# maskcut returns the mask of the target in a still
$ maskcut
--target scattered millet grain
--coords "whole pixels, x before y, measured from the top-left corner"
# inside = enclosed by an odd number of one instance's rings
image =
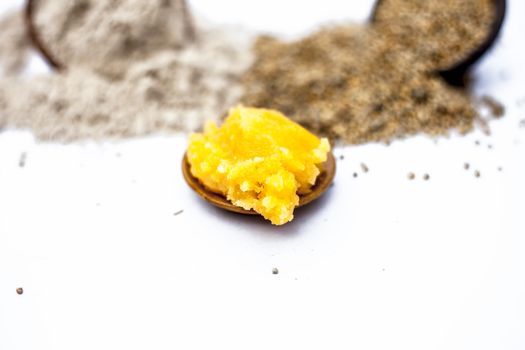
[[[505,112],[505,107],[499,102],[492,97],[490,96],[484,96],[481,98],[481,102],[489,108],[493,117],[499,118],[503,116]]]
[[[20,287],[16,289],[16,293],[20,295],[22,295],[24,291],[23,292],[23,288]]]
[[[469,170],[470,168],[470,164],[468,163],[464,163],[463,167],[465,170]]]
[[[424,174],[423,176],[423,180],[428,181],[430,179],[430,175],[428,174]]]
[[[480,171],[478,170],[477,169],[474,173],[474,176],[477,178],[479,178],[481,175]]]
[[[365,173],[369,172],[369,169],[367,165],[363,163],[361,163],[360,166],[362,171]]]
[[[19,159],[18,166],[22,168],[25,167],[26,162],[27,154],[26,152],[22,152],[20,155]]]
[[[272,270],[272,274],[276,275],[277,273],[278,275],[279,271],[277,268],[273,268]]]
[[[483,132],[486,136],[490,136],[491,135],[491,131],[489,126],[488,121],[479,115],[478,115],[476,119],[475,120],[476,125],[480,128],[478,129]]]
[[[410,180],[414,180],[415,178],[415,174],[413,172],[409,172],[411,173],[408,173],[407,178]]]

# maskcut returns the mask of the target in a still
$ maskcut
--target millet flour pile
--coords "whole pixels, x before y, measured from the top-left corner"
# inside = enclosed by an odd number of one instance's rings
[[[5,126],[31,129],[39,139],[67,141],[113,137],[117,138],[181,130],[186,131],[196,130],[208,119],[217,119],[237,102],[242,90],[239,77],[250,65],[249,37],[223,28],[215,28],[197,21],[195,28],[182,0],[156,0],[152,1],[126,0],[106,2],[91,0],[73,0],[66,3],[56,0],[41,0],[36,3],[36,27],[43,29],[40,37],[50,52],[66,68],[49,75],[28,79],[8,77],[0,80],[0,127]],[[14,41],[16,36],[0,33],[0,41]],[[16,29],[10,29],[15,33],[23,32],[18,20]]]
[[[29,41],[26,32],[23,16],[21,12],[14,12],[0,19],[0,76],[12,76],[18,74],[22,69],[25,63],[25,59],[29,46]]]
[[[492,19],[491,0],[383,0],[377,9],[374,22],[366,26],[330,26],[297,42],[284,42],[267,37],[260,37],[255,44],[255,62],[244,78],[245,92],[242,100],[245,104],[278,109],[316,133],[352,144],[374,141],[389,141],[393,139],[423,132],[432,135],[447,134],[452,128],[464,134],[472,129],[478,115],[474,103],[466,90],[451,87],[434,71],[450,64],[466,54],[487,36]]]
[[[186,9],[185,0],[136,0],[114,1],[76,0],[66,2],[54,0],[34,0],[33,11],[33,22],[38,36],[52,57],[60,66],[87,65],[99,72],[114,77],[118,77],[123,74],[133,61],[139,61],[160,50],[183,48],[189,44],[194,36],[193,20]]]

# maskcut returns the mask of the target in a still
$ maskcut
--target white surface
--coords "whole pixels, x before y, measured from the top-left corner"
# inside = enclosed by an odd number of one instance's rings
[[[259,219],[227,214],[205,204],[184,185],[178,166],[186,143],[184,136],[165,138],[153,137],[116,143],[65,145],[35,143],[29,133],[15,131],[0,133],[0,349],[346,349],[525,349],[525,221],[523,217],[525,194],[525,129],[517,125],[525,116],[525,75],[522,67],[525,55],[522,43],[524,2],[513,0],[502,41],[478,69],[476,91],[489,93],[506,103],[506,117],[490,124],[494,134],[489,138],[478,133],[434,141],[421,136],[387,146],[371,145],[335,149],[346,158],[339,162],[335,185],[322,200],[297,212],[296,221],[278,229]],[[265,8],[262,1],[250,1],[253,11],[244,2],[222,1],[219,7],[212,1],[193,1],[202,10],[211,5],[209,15],[218,19],[238,18],[248,24]],[[333,0],[320,8],[329,19],[347,6]],[[297,15],[303,20],[314,17],[314,6],[308,5]],[[290,21],[298,32],[311,28],[294,17]],[[260,21],[254,27],[275,31],[272,20]],[[26,167],[17,166],[21,152],[27,152]],[[365,162],[371,171],[363,175],[358,163]],[[410,181],[405,177],[413,170],[418,180]],[[425,172],[432,176],[428,183],[420,179]],[[20,285],[26,291],[21,296],[14,292]],[[473,176],[476,169],[482,171],[480,180]],[[472,165],[469,171],[462,169],[465,161]],[[275,266],[280,274],[271,275]]]

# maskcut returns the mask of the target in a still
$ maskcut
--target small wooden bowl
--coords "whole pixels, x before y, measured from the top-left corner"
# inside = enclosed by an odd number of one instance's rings
[[[456,86],[461,86],[465,85],[465,77],[470,68],[493,46],[502,28],[507,9],[506,0],[493,0],[494,6],[495,18],[491,25],[489,35],[479,47],[468,54],[464,59],[445,69],[440,70],[438,73],[450,84]]]
[[[450,84],[454,86],[461,86],[465,85],[465,77],[470,68],[490,49],[496,40],[501,30],[506,13],[506,0],[493,0],[493,10],[495,15],[494,20],[491,24],[489,34],[485,40],[476,48],[467,54],[459,61],[446,68],[437,70],[436,73],[438,74]],[[376,0],[370,19],[371,24],[375,22],[377,13],[383,2],[383,0]],[[418,14],[414,14],[415,17]]]
[[[42,38],[35,24],[35,13],[37,5],[35,0],[27,0],[26,2],[24,14],[25,22],[29,38],[32,44],[42,55],[45,61],[54,69],[58,71],[62,70],[66,68],[66,63],[55,56],[48,47]],[[192,17],[189,11],[186,0],[181,1],[181,8],[184,18],[184,34],[188,40],[195,41],[196,36],[196,32]]]
[[[213,192],[208,189],[196,178],[191,174],[190,167],[191,167],[186,154],[185,154],[182,160],[182,170],[183,176],[188,185],[201,197],[213,205],[222,209],[233,212],[246,215],[261,215],[253,210],[246,210],[240,207],[234,205],[221,194]],[[325,193],[333,181],[336,170],[336,163],[335,158],[332,152],[329,152],[327,160],[324,164],[324,169],[318,177],[315,185],[310,193],[300,196],[298,208],[299,207],[306,205],[318,198]]]

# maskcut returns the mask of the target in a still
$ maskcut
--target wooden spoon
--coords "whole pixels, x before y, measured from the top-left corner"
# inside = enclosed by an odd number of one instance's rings
[[[493,0],[494,5],[493,9],[495,16],[490,28],[489,34],[483,43],[469,53],[464,56],[460,61],[455,63],[448,67],[441,69],[436,72],[446,80],[450,84],[454,86],[461,86],[465,85],[465,77],[467,72],[492,46],[496,40],[502,27],[503,22],[506,14],[506,0]],[[376,21],[376,16],[380,7],[384,0],[376,0],[376,1],[370,20],[371,24]]]
[[[204,186],[199,180],[192,175],[190,169],[190,164],[185,153],[182,162],[182,170],[184,178],[187,183],[197,194],[210,203],[215,206],[232,212],[248,215],[258,215],[260,214],[252,210],[246,210],[233,204],[222,195],[211,191]],[[321,196],[328,189],[334,178],[336,170],[336,162],[333,154],[331,151],[328,155],[327,161],[323,163],[324,167],[323,171],[319,175],[315,184],[310,193],[300,196],[298,208],[307,204],[308,204]]]

